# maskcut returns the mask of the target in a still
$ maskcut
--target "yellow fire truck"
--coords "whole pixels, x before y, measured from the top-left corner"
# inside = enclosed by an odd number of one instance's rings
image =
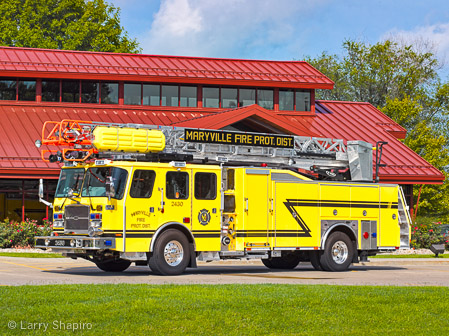
[[[188,267],[196,267],[198,261],[259,258],[267,268],[293,269],[302,261],[310,262],[316,270],[345,271],[351,265],[379,252],[409,247],[409,217],[402,191],[397,185],[373,183],[372,145],[362,141],[348,141],[295,136],[129,124],[109,124],[84,121],[65,120],[44,123],[41,140],[36,140],[36,146],[57,146],[57,149],[42,149],[42,158],[51,162],[64,162],[53,202],[54,230],[52,236],[36,238],[36,247],[62,252],[66,257],[87,259],[95,263],[101,270],[120,273],[132,265],[149,266],[155,274],[178,275]],[[298,172],[309,171],[310,175]]]

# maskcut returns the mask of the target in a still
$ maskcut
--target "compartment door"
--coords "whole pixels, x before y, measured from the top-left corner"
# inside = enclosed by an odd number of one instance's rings
[[[269,235],[269,224],[272,214],[269,210],[271,206],[269,198],[269,177],[270,171],[267,169],[246,169],[244,176],[243,221],[244,221],[243,230],[237,234],[244,237],[244,243],[246,248],[265,248],[269,247],[268,241]]]

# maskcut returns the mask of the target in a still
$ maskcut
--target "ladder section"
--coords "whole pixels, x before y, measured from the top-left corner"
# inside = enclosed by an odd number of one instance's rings
[[[399,187],[398,192],[398,219],[400,227],[400,248],[410,248],[410,231],[411,219],[410,219],[408,206],[406,204],[405,197],[403,191],[401,187]]]
[[[42,141],[36,141],[36,145],[58,146],[56,150],[42,150],[42,158],[47,161],[85,161],[100,153],[102,157],[109,155],[114,158],[148,160],[158,160],[158,158],[184,155],[195,162],[219,163],[237,165],[259,165],[263,163],[273,167],[299,168],[311,171],[324,170],[332,178],[333,171],[350,169],[351,181],[372,181],[372,145],[363,141],[349,141],[346,146],[343,140],[334,139],[260,133],[252,133],[221,130],[192,129],[188,128],[139,124],[120,124],[70,120],[64,120],[60,122],[45,122],[42,132]]]

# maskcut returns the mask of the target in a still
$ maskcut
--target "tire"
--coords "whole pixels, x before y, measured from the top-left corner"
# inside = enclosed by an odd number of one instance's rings
[[[152,255],[149,260],[149,265],[153,273],[163,275],[177,275],[182,274],[189,262],[190,258],[189,243],[185,235],[176,229],[169,229],[165,231],[158,237],[154,247]]]
[[[121,272],[125,270],[131,265],[131,261],[126,260],[122,259],[117,259],[119,260],[115,260],[99,261],[95,262],[96,266],[100,269],[106,272]]]
[[[311,251],[309,254],[310,261],[314,269],[320,271],[322,270],[322,267],[320,263],[320,252],[318,251]]]
[[[343,232],[333,232],[329,237],[326,242],[325,248],[319,259],[321,267],[325,271],[330,271],[337,272],[346,271],[352,263],[354,252],[353,244],[349,237]]]
[[[289,254],[284,255],[286,256],[278,257],[274,257],[267,259],[262,259],[262,263],[268,268],[273,269],[293,269],[299,264],[300,260],[300,256],[296,254],[291,253]]]

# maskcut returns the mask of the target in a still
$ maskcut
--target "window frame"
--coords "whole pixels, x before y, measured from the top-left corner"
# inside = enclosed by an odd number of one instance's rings
[[[2,77],[1,79],[0,77],[0,81],[8,81],[14,83],[14,99],[0,99],[0,101],[17,101],[18,99],[18,79],[16,78],[6,77]],[[11,91],[12,93],[12,89],[8,91]]]
[[[142,199],[149,199],[152,197],[154,189],[156,178],[156,173],[154,170],[150,169],[137,169],[135,170],[134,170],[131,183],[129,194],[131,198]],[[143,196],[137,197],[139,196],[133,196],[133,188],[135,184],[136,174],[138,172],[149,172],[153,173],[153,178],[150,192],[149,196]]]
[[[217,174],[212,172],[196,172],[194,175],[194,198],[197,200],[216,200],[217,196],[217,189],[218,191],[217,184]],[[197,176],[199,175],[209,175],[214,176],[214,181],[213,186],[214,196],[213,198],[199,197],[197,195]]]
[[[188,172],[178,171],[168,171],[165,176],[165,197],[170,200],[188,200],[190,197],[190,177]],[[169,197],[168,190],[169,192],[168,183],[168,175],[171,174],[184,174],[187,176],[186,183],[186,193],[185,198],[184,198],[178,197],[180,198],[173,197]],[[172,191],[175,193],[176,193],[174,190]]]
[[[202,107],[207,108],[221,108],[221,91],[222,87],[220,86],[202,86],[201,90],[202,106]],[[205,98],[204,90],[206,89],[217,89],[218,91],[218,97],[216,98]],[[217,99],[218,101],[218,106],[214,107],[216,106],[210,107],[211,106],[206,106],[205,101],[205,99]]]

